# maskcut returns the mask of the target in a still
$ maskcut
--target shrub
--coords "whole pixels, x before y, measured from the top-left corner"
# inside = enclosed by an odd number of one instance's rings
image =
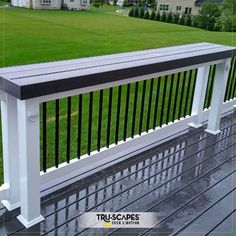
[[[149,11],[147,10],[144,15],[144,19],[149,19],[150,17]]]
[[[236,32],[236,15],[233,15],[232,20],[233,24],[232,25],[232,31],[235,32]]]
[[[98,2],[94,2],[93,5],[95,8],[98,8],[102,5]]]
[[[185,22],[186,26],[192,26],[192,18],[190,14],[187,15],[186,24]]]
[[[150,15],[150,19],[149,17],[150,20],[154,20],[156,16],[155,12],[153,10]]]
[[[162,22],[166,22],[166,15],[165,11],[164,11],[161,16],[161,20]]]
[[[236,0],[224,0],[221,6],[222,9],[220,19],[220,23],[223,31],[236,31]]]
[[[179,23],[179,17],[180,19],[179,13],[176,13],[173,18],[173,19],[172,23],[177,24]]]
[[[173,17],[172,12],[169,12],[167,16],[166,22],[171,23],[172,23],[173,19]]]
[[[146,4],[146,0],[139,0],[138,2],[138,6],[141,7],[142,7]]]
[[[139,17],[139,11],[138,7],[135,7],[133,16],[135,17]]]
[[[236,0],[225,0],[223,1],[221,6],[222,10],[223,11],[227,9],[230,9],[232,13],[232,15],[236,15]]]
[[[218,6],[215,2],[214,0],[210,0],[204,4],[199,12],[198,18],[199,22],[198,23],[198,27],[204,29],[208,28],[210,29],[214,27],[214,25],[219,18],[220,16],[220,10]]]
[[[219,21],[217,21],[214,26],[213,31],[221,31],[222,27],[221,22]]]
[[[192,22],[192,26],[194,27],[198,27],[199,21],[198,22],[198,17],[196,16],[194,16]]]
[[[139,18],[143,18],[145,13],[144,7],[143,8],[142,6],[139,14]]]
[[[154,11],[156,7],[156,0],[150,0],[145,2],[148,2],[148,4]]]
[[[61,10],[68,10],[69,9],[66,3],[62,3],[64,4],[61,4]]]
[[[233,32],[231,31],[236,31],[236,14],[234,14],[233,9],[229,9],[225,8],[222,12],[220,17],[220,21],[222,26],[222,31]]]
[[[185,25],[185,21],[186,17],[185,15],[182,15],[179,20],[179,24],[181,25]]]
[[[134,15],[135,8],[132,8],[129,12],[128,16],[129,15],[131,17],[135,16]]]
[[[206,30],[213,31],[215,23],[210,21],[211,22],[208,22],[206,26]]]
[[[156,21],[160,21],[161,17],[160,12],[158,11],[155,18]]]

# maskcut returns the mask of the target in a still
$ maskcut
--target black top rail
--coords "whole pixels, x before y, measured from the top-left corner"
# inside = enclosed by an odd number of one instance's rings
[[[5,68],[0,70],[0,76],[2,80],[2,89],[12,95],[22,100],[82,88],[118,81],[151,74],[163,72],[206,63],[232,57],[236,54],[236,49],[232,47],[206,43],[196,43],[187,45],[135,52],[87,58],[74,60],[70,60],[50,63],[45,63],[23,66]]]

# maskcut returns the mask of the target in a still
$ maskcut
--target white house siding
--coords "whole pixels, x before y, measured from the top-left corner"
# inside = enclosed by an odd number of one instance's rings
[[[11,2],[13,6],[19,6],[19,0],[12,0]]]
[[[49,4],[42,4],[42,0],[12,0],[12,5],[14,6],[30,8],[37,9],[60,9],[61,7],[61,0],[51,0],[51,3]],[[76,0],[72,1],[68,0],[64,0],[64,3],[67,4],[68,8],[71,9],[78,10],[83,9],[87,9],[89,6],[90,5],[89,0],[87,0],[87,4],[86,2],[85,4],[86,0]]]
[[[24,7],[29,8],[30,6],[30,0],[12,0],[12,5],[15,6]]]
[[[32,8],[37,9],[60,9],[61,7],[61,0],[51,0],[51,3],[49,4],[43,4],[42,5],[41,0],[32,0],[33,2]]]
[[[177,13],[175,12],[177,12],[181,14],[181,15],[185,13],[185,8],[191,8],[191,13],[192,15],[196,15],[198,12],[200,8],[199,6],[195,6],[195,1],[197,0],[183,0],[179,1],[175,0],[157,0],[157,6],[159,11],[161,12],[165,11],[160,9],[161,5],[169,5],[168,10],[164,10],[167,12]],[[181,6],[181,10],[177,10],[177,6]]]
[[[64,3],[67,4],[68,8],[71,9],[77,10],[78,9],[87,9],[89,6],[89,0],[85,1],[87,0],[82,1],[84,0],[74,0],[74,2],[72,2],[69,0],[64,0]],[[86,2],[88,3],[85,3]]]

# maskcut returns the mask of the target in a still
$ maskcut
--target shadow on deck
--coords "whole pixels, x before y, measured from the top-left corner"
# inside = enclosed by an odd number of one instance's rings
[[[32,233],[40,235],[166,235],[236,235],[236,200],[236,174],[235,156],[236,152],[236,112],[222,118],[221,125],[222,132],[216,136],[206,133],[203,128],[195,129],[190,128],[186,133],[140,154],[71,185],[42,199],[42,214],[45,218],[45,221],[27,230],[21,224],[16,218],[19,213],[19,209],[9,213],[5,209],[1,209],[0,235],[7,235],[28,235]],[[153,229],[81,229],[76,219],[86,211],[145,211],[158,212],[159,220]]]

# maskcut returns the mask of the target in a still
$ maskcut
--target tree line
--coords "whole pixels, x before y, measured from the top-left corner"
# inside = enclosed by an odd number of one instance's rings
[[[161,13],[154,8],[153,7],[151,13],[149,9],[143,6],[139,7],[139,6],[132,7],[129,13],[129,17],[137,17],[152,20],[160,21],[164,22],[177,24],[190,26],[208,30],[211,31],[225,31],[229,32],[236,31],[236,0],[224,0],[221,5],[216,4],[215,0],[209,0],[203,4],[197,15],[193,16],[189,14],[184,14],[180,15],[179,13],[165,12],[165,11]]]

